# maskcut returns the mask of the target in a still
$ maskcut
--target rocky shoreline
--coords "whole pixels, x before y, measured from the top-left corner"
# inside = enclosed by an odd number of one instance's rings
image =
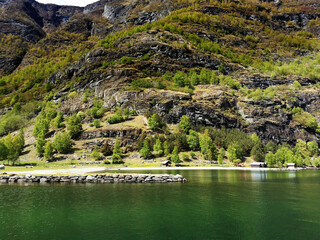
[[[137,174],[133,175],[129,174],[121,174],[103,175],[99,174],[95,175],[81,175],[59,176],[55,175],[43,176],[34,176],[30,175],[20,176],[14,174],[10,175],[0,176],[0,183],[160,183],[181,182],[185,182],[187,181],[183,176],[179,175],[169,175],[167,174],[161,175],[141,174],[143,175]]]

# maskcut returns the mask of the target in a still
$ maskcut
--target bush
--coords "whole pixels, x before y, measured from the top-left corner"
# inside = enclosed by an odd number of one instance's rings
[[[144,144],[143,147],[139,152],[141,156],[145,159],[147,159],[151,157],[151,151],[149,143],[147,140],[144,140]]]
[[[100,153],[97,147],[95,145],[95,147],[91,154],[91,158],[95,159],[93,160],[98,160],[100,157]]]
[[[44,158],[46,161],[50,161],[53,157],[53,152],[54,148],[52,143],[49,141],[48,141],[45,146],[44,149]]]
[[[175,146],[173,151],[172,154],[171,161],[175,163],[179,163],[181,162],[178,152],[179,154],[179,151],[177,146]]]
[[[121,157],[121,152],[120,143],[118,137],[117,137],[115,142],[112,158],[112,164],[119,164],[123,163],[123,161]]]
[[[95,119],[93,123],[93,124],[96,128],[100,128],[101,126],[100,120],[99,119]]]
[[[118,109],[114,115],[107,120],[108,123],[113,124],[119,123],[124,121],[124,118],[123,118],[121,109]]]
[[[180,130],[181,131],[187,134],[189,133],[189,132],[192,128],[192,126],[190,121],[190,117],[186,115],[183,115],[180,119],[179,125],[178,126]]]
[[[71,152],[73,143],[70,136],[67,132],[60,132],[59,134],[58,132],[54,138],[53,145],[57,152],[64,154],[69,153]]]
[[[157,114],[154,114],[149,118],[148,123],[148,124],[151,130],[156,131],[163,130],[163,129],[166,125],[163,121],[161,117]]]
[[[190,132],[188,136],[187,137],[187,142],[188,144],[190,149],[193,150],[197,150],[199,147],[199,134],[193,130],[190,130]]]
[[[74,139],[78,137],[82,131],[82,126],[81,119],[77,114],[73,114],[68,120],[68,124],[67,129],[69,133],[71,138]]]

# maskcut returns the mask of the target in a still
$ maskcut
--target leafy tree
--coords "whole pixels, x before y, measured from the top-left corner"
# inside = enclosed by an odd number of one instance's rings
[[[265,159],[266,164],[267,162],[268,167],[275,167],[276,165],[276,160],[275,155],[271,152],[270,152],[266,154]]]
[[[48,133],[49,129],[49,122],[44,116],[40,114],[37,118],[34,127],[33,134],[36,138],[39,135],[44,135],[44,136]]]
[[[21,128],[17,137],[17,139],[18,147],[20,151],[19,150],[19,155],[21,154],[25,146],[24,130],[23,127],[22,130]]]
[[[0,160],[4,160],[7,159],[8,151],[8,149],[4,142],[3,138],[1,141],[0,139]]]
[[[147,159],[151,157],[151,152],[148,140],[144,140],[144,144],[142,149],[139,152],[141,156],[145,159]]]
[[[67,129],[71,138],[74,139],[78,137],[82,131],[82,126],[81,119],[77,114],[73,114],[68,120],[68,124]]]
[[[180,131],[184,132],[184,133],[188,134],[191,129],[192,129],[192,126],[190,121],[190,117],[186,115],[183,115],[180,119],[179,125],[178,126]]]
[[[205,130],[205,133],[200,135],[199,141],[200,145],[201,153],[202,153],[204,158],[208,160],[216,160],[217,158],[217,151],[216,147],[211,138],[209,135],[208,130]]]
[[[176,163],[180,163],[181,161],[179,155],[179,150],[178,146],[175,146],[173,152],[172,151],[172,156],[171,158],[172,162]]]
[[[129,118],[130,114],[129,108],[127,107],[126,107],[123,112],[124,118],[126,120]]]
[[[187,137],[187,142],[189,146],[190,149],[193,150],[197,150],[199,147],[199,135],[196,131],[192,130],[191,131],[190,129],[189,134]]]
[[[52,118],[51,124],[52,128],[56,130],[63,127],[63,115],[61,111],[60,110],[57,114],[57,115],[53,120]]]
[[[5,139],[4,138],[4,143],[7,149],[7,158],[8,162],[10,162],[14,165],[17,160],[18,160],[20,152],[21,151],[19,147],[19,139],[16,137],[12,137],[11,133],[10,135],[9,133]]]
[[[158,114],[154,114],[149,118],[148,123],[148,124],[151,130],[156,131],[158,131],[164,127],[165,127],[165,123],[164,123],[161,118]]]
[[[266,144],[265,149],[267,151],[271,151],[269,152],[275,153],[277,150],[277,144],[275,142],[271,141],[270,141]]]
[[[53,157],[53,151],[54,149],[53,144],[49,141],[47,141],[44,148],[44,158],[46,161],[50,161]]]
[[[317,143],[316,141],[312,141],[307,143],[307,148],[310,153],[310,156],[318,156],[319,152],[319,148]]]
[[[119,164],[123,162],[121,156],[121,152],[120,143],[118,137],[117,137],[115,142],[112,158],[112,164]]]
[[[225,154],[225,150],[226,149],[222,148],[221,147],[220,152],[218,156],[218,163],[221,165],[224,161]]]
[[[260,144],[261,142],[261,141],[257,134],[255,133],[254,132],[251,136],[252,141],[253,139],[254,144]]]
[[[93,159],[98,160],[100,156],[100,153],[97,147],[95,146],[94,150],[92,151],[91,156]]]
[[[44,152],[44,147],[46,143],[45,138],[43,134],[41,134],[37,136],[36,149],[38,156],[41,156],[39,157],[43,156]]]
[[[124,121],[124,118],[123,118],[121,109],[119,109],[121,108],[117,109],[116,113],[107,120],[108,123],[112,124],[119,123]]]
[[[160,139],[158,138],[155,145],[153,147],[154,152],[157,157],[161,157],[162,156],[164,151],[163,150],[162,144]]]
[[[164,151],[164,156],[168,156],[171,152],[170,150],[170,146],[166,140],[163,145]]]
[[[100,128],[101,127],[101,123],[99,119],[95,119],[93,123],[93,124],[96,128]]]
[[[237,160],[238,159],[242,159],[243,157],[243,156],[240,146],[237,144],[231,144],[228,148],[227,150],[228,154],[228,158],[233,161]]]
[[[253,147],[251,151],[251,155],[255,161],[259,162],[263,162],[265,158],[265,153],[263,144],[259,141],[258,141],[254,147]]]
[[[72,148],[73,142],[70,136],[67,132],[63,131],[64,132],[57,133],[54,139],[53,144],[55,149],[60,153],[66,154],[67,153],[71,152]]]

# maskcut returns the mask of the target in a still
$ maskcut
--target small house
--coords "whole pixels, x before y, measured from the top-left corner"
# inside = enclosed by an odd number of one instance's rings
[[[250,164],[252,168],[263,168],[267,167],[267,163],[263,162],[254,162]]]
[[[162,166],[169,167],[171,166],[171,161],[167,160],[163,162],[162,161]]]
[[[5,169],[5,166],[4,165],[0,165],[0,169],[3,170]]]
[[[287,163],[287,168],[290,169],[295,169],[296,165],[295,163]]]

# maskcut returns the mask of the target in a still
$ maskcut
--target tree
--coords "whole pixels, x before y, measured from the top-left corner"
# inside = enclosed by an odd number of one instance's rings
[[[53,142],[54,147],[59,153],[63,153],[63,154],[71,152],[73,143],[70,136],[67,132],[64,131],[57,134],[56,135]]]
[[[204,134],[201,134],[199,140],[201,152],[206,160],[216,160],[217,158],[217,151],[216,147],[211,138],[209,135],[208,130],[206,129]]]
[[[96,128],[100,128],[101,127],[101,123],[99,119],[95,119],[93,123],[93,124]]]
[[[151,157],[151,152],[148,140],[144,140],[144,144],[142,149],[139,152],[141,156],[145,159],[147,159]]]
[[[183,115],[180,119],[179,125],[178,126],[180,131],[184,132],[184,133],[188,134],[191,129],[192,129],[192,126],[190,121],[190,117],[186,115]]]
[[[50,161],[53,157],[53,151],[54,149],[53,144],[49,141],[47,141],[44,148],[44,158],[46,161]]]
[[[33,135],[36,137],[41,134],[45,136],[48,132],[49,130],[49,122],[41,113],[37,118],[34,126]]]
[[[11,133],[10,135],[9,133],[5,139],[4,138],[4,143],[7,149],[7,157],[8,163],[10,162],[14,165],[17,160],[18,160],[20,152],[18,138],[16,137],[12,137]]]
[[[161,157],[162,156],[164,151],[163,150],[162,144],[160,139],[158,138],[156,141],[155,145],[153,147],[154,152],[157,157]]]
[[[263,145],[260,141],[256,143],[254,147],[253,147],[251,151],[251,155],[255,161],[259,162],[263,162],[265,158],[264,146]]]
[[[67,129],[71,138],[74,139],[78,137],[82,130],[82,126],[81,119],[76,113],[69,118],[68,123]]]
[[[190,149],[193,150],[197,150],[199,147],[199,135],[196,131],[192,130],[191,131],[190,129],[189,134],[187,137],[187,142],[189,146]]]
[[[175,146],[173,152],[172,151],[172,156],[171,158],[172,162],[176,163],[180,163],[181,161],[179,155],[179,150],[178,146]]]
[[[225,150],[226,149],[222,148],[221,147],[220,152],[218,156],[218,163],[221,165],[224,161],[225,154]]]
[[[310,153],[310,156],[318,156],[319,152],[319,148],[317,143],[316,141],[312,141],[307,143],[307,148]]]
[[[0,140],[0,160],[4,160],[7,159],[8,153],[8,149],[4,142],[4,140]]]
[[[98,160],[100,156],[100,153],[97,147],[95,146],[94,150],[92,151],[91,156],[93,159]]]
[[[37,136],[36,149],[37,153],[39,157],[42,157],[44,153],[44,147],[46,143],[45,138],[43,134],[41,134]]]
[[[271,141],[270,141],[266,144],[265,149],[267,151],[271,151],[269,152],[275,153],[277,150],[277,144],[275,142]]]
[[[170,147],[167,141],[165,141],[163,145],[164,151],[164,156],[167,156],[171,153],[170,148]]]
[[[259,137],[258,137],[256,133],[253,133],[251,136],[252,141],[253,139],[254,144],[258,144],[262,142],[261,141]]]
[[[123,118],[121,109],[119,109],[121,108],[117,109],[116,113],[107,120],[108,123],[112,124],[119,123],[125,120],[123,119],[125,118]]]
[[[151,130],[155,131],[159,131],[160,130],[164,127],[165,127],[165,123],[164,123],[161,118],[158,114],[154,114],[149,118],[148,123],[148,124]]]
[[[243,156],[242,153],[241,149],[239,145],[235,143],[236,144],[233,144],[229,145],[227,150],[228,154],[228,158],[233,161],[237,160],[238,159],[242,159]]]
[[[126,107],[123,112],[124,118],[126,120],[129,118],[130,114],[129,108],[127,107]]]
[[[63,127],[63,116],[62,112],[59,111],[57,115],[53,120],[52,118],[51,124],[52,128],[56,130]]]
[[[274,167],[276,166],[276,162],[275,155],[271,152],[270,152],[266,154],[265,159],[266,164],[267,162],[268,167]]]
[[[121,156],[121,150],[120,143],[118,137],[117,137],[115,142],[112,158],[112,164],[119,164],[123,162]]]

